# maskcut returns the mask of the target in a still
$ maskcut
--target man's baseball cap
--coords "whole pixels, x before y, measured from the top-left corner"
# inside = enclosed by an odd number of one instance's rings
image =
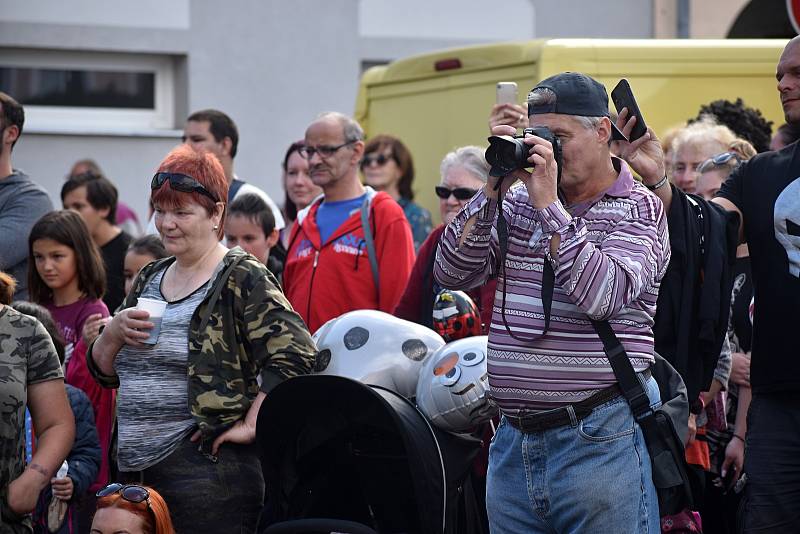
[[[531,95],[539,89],[545,88],[551,90],[556,96],[556,103],[535,105],[528,103],[528,115],[551,113],[593,117],[610,117],[608,105],[608,96],[605,88],[602,84],[590,77],[580,73],[572,72],[565,72],[550,77],[542,81],[533,88],[529,94],[529,101]],[[619,130],[612,119],[612,139],[628,141],[627,137]]]

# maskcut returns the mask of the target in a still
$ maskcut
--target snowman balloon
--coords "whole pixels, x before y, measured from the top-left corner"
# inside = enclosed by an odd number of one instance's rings
[[[417,406],[432,423],[445,430],[455,432],[464,432],[477,425],[488,420],[496,414],[497,410],[489,397],[487,362],[487,336],[475,336],[456,340],[438,349],[427,361],[420,372],[416,395]]]

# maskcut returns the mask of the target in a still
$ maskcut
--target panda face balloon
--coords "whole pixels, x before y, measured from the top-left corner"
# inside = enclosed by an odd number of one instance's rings
[[[496,408],[489,398],[487,362],[487,336],[475,336],[454,341],[445,345],[435,352],[422,368],[417,387],[417,404],[421,411],[432,423],[445,430],[456,432],[462,432],[491,418],[497,412]]]
[[[382,386],[408,398],[414,398],[419,372],[423,364],[436,350],[444,345],[444,340],[433,331],[425,327],[376,310],[356,310],[342,315],[325,323],[313,336],[318,352],[314,371],[318,373],[348,377],[367,384]]]

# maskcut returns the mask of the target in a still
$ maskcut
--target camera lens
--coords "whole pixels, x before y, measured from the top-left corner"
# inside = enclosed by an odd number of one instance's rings
[[[526,166],[526,147],[521,139],[504,136],[493,136],[489,138],[490,144],[486,151],[485,156],[487,161],[491,167],[490,175],[494,176],[504,176],[516,169]]]

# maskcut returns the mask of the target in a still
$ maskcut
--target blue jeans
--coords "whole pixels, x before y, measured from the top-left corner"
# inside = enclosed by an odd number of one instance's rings
[[[640,427],[636,424],[626,400],[621,396],[595,408],[582,422],[573,418],[572,425],[526,434],[514,428],[503,417],[490,447],[489,466],[487,481],[487,509],[492,534],[511,533],[583,533],[587,532],[660,533],[658,501],[652,478],[650,459]],[[660,406],[660,398],[657,382],[651,377],[644,385],[653,408]]]

